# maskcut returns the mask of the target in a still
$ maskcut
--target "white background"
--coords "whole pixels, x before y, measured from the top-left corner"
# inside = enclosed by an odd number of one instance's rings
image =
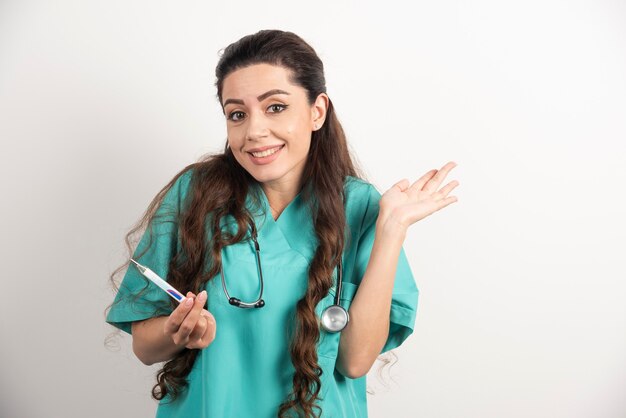
[[[226,127],[215,96],[214,72],[219,50],[242,36],[268,27],[295,31],[316,49],[325,63],[328,88],[353,149],[370,181],[383,191],[404,177],[413,181],[427,171],[454,160],[458,165],[447,179],[461,182],[453,193],[460,201],[411,226],[404,245],[421,293],[415,332],[396,352],[400,360],[380,383],[374,365],[367,382],[377,393],[368,400],[370,417],[471,418],[618,418],[626,416],[625,198],[626,162],[626,5],[623,1],[577,0],[486,1],[343,2],[245,1],[230,2],[96,1],[0,1],[0,172],[3,296],[0,305],[0,416],[5,417],[149,417],[157,407],[149,396],[157,367],[145,367],[133,356],[128,335],[121,336],[119,352],[105,349],[104,339],[114,329],[104,322],[104,308],[114,299],[107,278],[124,259],[123,237],[157,192],[180,170],[207,152],[222,150]]]

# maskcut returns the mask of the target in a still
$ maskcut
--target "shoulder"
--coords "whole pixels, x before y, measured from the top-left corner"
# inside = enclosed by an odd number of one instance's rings
[[[166,190],[165,195],[163,198],[162,206],[171,209],[180,210],[184,204],[189,191],[194,172],[193,167],[186,167],[175,175],[164,188],[163,190]]]
[[[366,206],[373,204],[377,204],[381,197],[381,194],[373,184],[363,179],[357,177],[347,176],[344,182],[344,189],[346,193],[346,199],[348,204]]]
[[[381,194],[374,185],[363,179],[351,176],[347,176],[344,184],[344,188],[346,195],[346,214],[348,222],[354,227],[358,225],[360,229],[369,224],[377,218],[379,210],[379,202],[381,198]]]
[[[181,190],[186,192],[194,175],[195,170],[193,166],[191,167],[187,167],[177,174],[177,178],[175,180],[173,184]]]

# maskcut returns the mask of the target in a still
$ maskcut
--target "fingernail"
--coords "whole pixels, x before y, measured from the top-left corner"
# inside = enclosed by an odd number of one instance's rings
[[[192,306],[193,302],[193,298],[187,298],[187,300],[185,302],[185,306],[189,307]]]
[[[207,298],[207,294],[206,290],[204,290],[198,295],[200,296],[198,296],[201,301],[205,301]]]

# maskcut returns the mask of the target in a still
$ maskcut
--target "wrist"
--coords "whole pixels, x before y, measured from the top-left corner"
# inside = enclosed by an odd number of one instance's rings
[[[379,219],[376,223],[376,235],[382,238],[395,240],[400,239],[398,240],[404,241],[408,228],[402,224],[392,219],[387,218],[382,220]]]

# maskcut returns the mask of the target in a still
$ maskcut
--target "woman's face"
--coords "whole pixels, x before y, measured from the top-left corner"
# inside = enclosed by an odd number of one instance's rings
[[[306,89],[289,82],[289,70],[282,67],[266,64],[257,64],[231,72],[224,80],[222,92],[222,102],[227,124],[228,143],[238,163],[258,181],[278,190],[299,189],[303,170],[305,166],[311,142],[312,131],[322,126],[327,106],[327,97],[323,92],[311,106],[308,102]]]

